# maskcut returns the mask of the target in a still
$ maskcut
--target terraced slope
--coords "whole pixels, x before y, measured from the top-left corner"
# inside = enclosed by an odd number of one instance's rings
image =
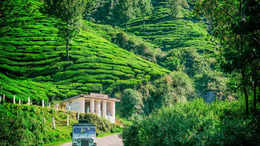
[[[125,87],[133,87],[145,80],[153,79],[167,72],[167,70],[157,65],[143,59],[121,48],[97,34],[94,29],[93,31],[83,29],[73,43],[71,52],[72,59],[68,61],[64,59],[65,49],[64,43],[58,35],[58,30],[56,27],[60,21],[41,12],[42,8],[42,3],[37,0],[13,0],[9,1],[0,1],[0,10],[2,13],[0,21],[0,80],[1,92],[9,97],[14,94],[23,100],[30,96],[37,100],[43,98],[66,98],[78,94],[88,92],[99,92],[112,93],[115,89],[119,90]]]
[[[207,30],[206,25],[198,21],[199,20],[192,19],[191,15],[191,11],[188,9],[183,12],[184,17],[178,18],[173,18],[169,13],[169,9],[166,2],[159,2],[161,1],[155,3],[155,7],[153,15],[148,17],[135,19],[128,22],[126,30],[133,33],[138,36],[140,36],[152,43],[157,45],[164,51],[168,51],[174,48],[191,47],[200,50],[207,50],[207,48],[214,48],[214,44],[210,41]]]

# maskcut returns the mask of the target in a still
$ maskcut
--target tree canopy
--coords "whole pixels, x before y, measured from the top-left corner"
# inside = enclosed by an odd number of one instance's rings
[[[242,0],[226,1],[220,0],[200,0],[196,1],[194,10],[197,15],[204,16],[210,27],[210,31],[214,36],[219,38],[223,49],[221,50],[223,58],[222,59],[222,66],[225,71],[230,72],[239,72],[241,76],[242,82],[242,88],[245,96],[246,104],[246,111],[248,114],[248,88],[254,84],[254,88],[256,88],[257,80],[256,78],[257,70],[259,71],[260,53],[259,43],[260,41],[260,22],[255,20],[260,20],[260,0],[254,0],[248,1]],[[253,96],[256,98],[256,95]]]
[[[89,2],[93,0],[45,0],[46,5],[45,6],[45,7],[49,14],[54,15],[62,20],[65,23],[61,23],[58,27],[60,31],[60,33],[59,33],[64,40],[66,44],[66,54],[68,60],[69,58],[69,46],[71,45],[72,41],[73,38],[79,33],[80,29],[80,21],[82,17],[83,12],[85,11],[86,5]]]

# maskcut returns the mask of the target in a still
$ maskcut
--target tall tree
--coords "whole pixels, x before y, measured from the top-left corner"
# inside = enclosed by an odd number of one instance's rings
[[[189,4],[188,4],[187,0],[168,0],[168,6],[170,9],[170,15],[172,15],[174,17],[179,17],[184,8],[189,8]]]
[[[45,7],[50,14],[54,15],[59,18],[64,22],[63,24],[59,25],[59,33],[60,35],[64,40],[66,44],[66,55],[68,60],[70,59],[69,54],[70,46],[72,42],[72,39],[79,33],[80,29],[80,21],[82,17],[82,15],[85,10],[87,2],[89,2],[92,0],[45,0]]]
[[[199,0],[195,2],[195,7],[194,9],[196,14],[205,16],[205,17],[211,26],[211,32],[214,36],[219,38],[222,46],[223,47],[222,52],[223,58],[222,63],[225,70],[229,72],[236,72],[240,73],[242,81],[242,91],[244,92],[246,107],[246,113],[249,113],[248,102],[249,92],[248,92],[250,85],[252,88],[252,83],[255,79],[256,66],[259,66],[260,55],[259,50],[260,35],[259,22],[260,17],[259,12],[260,4],[260,0],[252,0],[248,1],[242,0]]]
[[[129,20],[138,17],[143,17],[151,13],[152,9],[152,7],[151,0],[95,0],[99,2],[95,4],[94,10],[96,11],[92,11],[90,16],[86,17],[88,19],[93,19],[98,22],[108,23],[117,25],[121,25],[125,23]],[[87,8],[88,12],[89,8]]]

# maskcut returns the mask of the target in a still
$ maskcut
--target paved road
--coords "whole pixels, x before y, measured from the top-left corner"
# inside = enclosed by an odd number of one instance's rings
[[[123,144],[121,136],[119,134],[115,134],[115,135],[106,136],[101,138],[97,138],[96,140],[97,144],[97,146],[123,146]],[[67,143],[62,145],[60,146],[72,146],[72,143]]]

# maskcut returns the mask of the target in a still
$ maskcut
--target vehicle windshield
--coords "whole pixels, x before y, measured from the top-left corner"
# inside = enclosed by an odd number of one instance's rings
[[[96,131],[94,127],[74,127],[73,132],[75,134],[95,134]]]

